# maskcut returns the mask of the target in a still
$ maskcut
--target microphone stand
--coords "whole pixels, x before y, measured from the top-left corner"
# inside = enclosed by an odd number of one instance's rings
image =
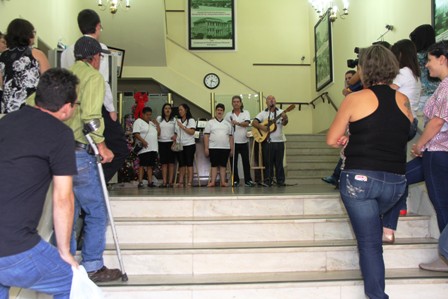
[[[272,186],[272,178],[273,180],[271,173],[271,139],[270,134],[271,116],[271,110],[272,106],[269,107],[268,122],[268,129],[267,133],[268,135],[266,140],[268,149],[268,159],[267,159],[265,167],[267,167],[268,179],[267,177],[268,183],[267,184],[268,186]]]
[[[232,133],[233,137],[233,153],[232,162],[232,166],[231,171],[232,169],[231,176],[231,183],[232,189],[233,191],[234,185],[234,180],[235,162],[235,151],[236,153],[235,146],[235,139],[236,125],[234,124],[232,125],[233,131]],[[233,118],[231,115],[230,118],[231,122],[233,122]]]

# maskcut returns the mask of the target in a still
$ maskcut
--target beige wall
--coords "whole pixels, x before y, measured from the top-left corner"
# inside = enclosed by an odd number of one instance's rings
[[[69,0],[14,0],[12,1],[0,1],[0,31],[4,32],[12,19],[19,18],[24,18],[31,22],[36,29],[38,37],[51,47],[56,47],[58,40],[62,38],[64,41],[76,39],[79,35],[79,28],[73,28],[73,23],[66,20],[75,20],[78,13],[82,8],[78,1]]]
[[[176,12],[166,12],[166,28],[167,36],[166,51],[167,67],[124,67],[124,77],[134,78],[154,78],[183,96],[190,99],[202,108],[209,110],[210,91],[204,87],[202,81],[205,74],[212,71],[220,75],[222,81],[215,94],[231,94],[261,92],[275,95],[278,101],[287,102],[299,102],[308,101],[318,95],[315,91],[313,55],[314,57],[314,43],[313,28],[318,18],[306,0],[236,0],[237,51],[193,52],[197,55],[191,55],[187,50],[187,17],[185,0],[165,0],[165,8]],[[417,26],[431,21],[431,0],[383,0],[369,1],[352,0],[349,15],[343,20],[339,19],[332,25],[333,31],[334,83],[321,92],[327,91],[338,106],[342,100],[343,74],[347,69],[345,60],[355,57],[352,49],[356,46],[367,46],[385,32],[385,24],[394,25],[395,29],[384,37],[387,41],[392,42],[408,37],[410,31]],[[75,24],[77,12],[82,9],[87,0],[14,0],[12,1],[0,1],[0,30],[5,30],[9,21],[16,17],[22,17],[31,21],[37,29],[39,37],[51,46],[55,46],[59,38],[64,37],[66,43],[71,43],[80,35]],[[328,128],[335,114],[334,108],[319,101],[315,109],[303,107],[301,113],[297,110],[291,112],[289,126],[285,129],[286,133],[308,133],[324,131]],[[143,17],[133,23],[129,21],[124,24],[122,32],[132,34],[134,26],[147,26]],[[254,66],[255,63],[268,63],[299,64],[303,55],[305,58],[304,63],[312,66]],[[115,15],[113,20],[120,21],[120,15]],[[116,32],[116,37],[120,39],[120,32]]]

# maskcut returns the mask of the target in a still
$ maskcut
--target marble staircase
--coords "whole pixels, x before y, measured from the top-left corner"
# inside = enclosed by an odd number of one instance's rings
[[[329,148],[326,144],[326,134],[317,134],[313,135],[286,135],[286,161],[287,183],[308,184],[321,184],[321,178],[332,174],[339,158],[339,149]]]
[[[308,194],[298,187],[287,187],[291,190],[274,196],[275,188],[251,188],[251,194],[226,191],[220,196],[209,196],[206,188],[194,188],[165,195],[159,192],[152,194],[150,190],[132,197],[119,192],[112,192],[111,201],[126,270],[129,277],[129,282],[115,282],[101,285],[107,298],[184,299],[231,299],[335,298],[340,299],[364,298],[362,281],[358,267],[358,255],[352,230],[337,192],[323,185],[322,192]],[[418,269],[418,263],[432,260],[436,255],[437,241],[431,237],[428,216],[411,215],[400,219],[397,241],[394,245],[384,245],[384,253],[387,270],[387,291],[391,298],[446,298],[448,287],[448,274],[427,272]],[[107,237],[108,249],[104,256],[107,266],[118,267],[112,236],[109,230]]]

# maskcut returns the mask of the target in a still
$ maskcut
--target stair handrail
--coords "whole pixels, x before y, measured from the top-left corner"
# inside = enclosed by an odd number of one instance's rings
[[[281,109],[283,106],[284,105],[289,105],[293,104],[297,105],[300,112],[301,110],[302,105],[309,106],[309,105],[313,106],[313,109],[317,108],[315,102],[322,98],[324,104],[326,99],[330,105],[334,108],[337,113],[338,109],[337,107],[329,95],[328,92],[324,92],[309,102],[277,102],[278,106],[279,104]]]
[[[166,36],[166,39],[170,41],[174,44],[193,55],[204,62],[216,69],[220,72],[231,78],[240,84],[251,90],[253,92],[259,94],[260,92],[240,80],[212,63],[195,53],[191,51],[190,51],[182,45],[168,36]]]

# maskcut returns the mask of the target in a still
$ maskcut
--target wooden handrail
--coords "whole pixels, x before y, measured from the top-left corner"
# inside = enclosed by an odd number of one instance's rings
[[[329,92],[324,92],[309,102],[277,102],[278,106],[279,104],[281,109],[283,106],[284,105],[289,105],[293,104],[297,105],[300,112],[301,110],[302,105],[310,106],[309,105],[313,106],[313,109],[317,108],[316,107],[316,103],[314,103],[320,99],[322,99],[324,104],[325,103],[326,99],[331,106],[336,110],[334,111],[338,111],[338,109],[334,102],[332,100],[328,93]]]

